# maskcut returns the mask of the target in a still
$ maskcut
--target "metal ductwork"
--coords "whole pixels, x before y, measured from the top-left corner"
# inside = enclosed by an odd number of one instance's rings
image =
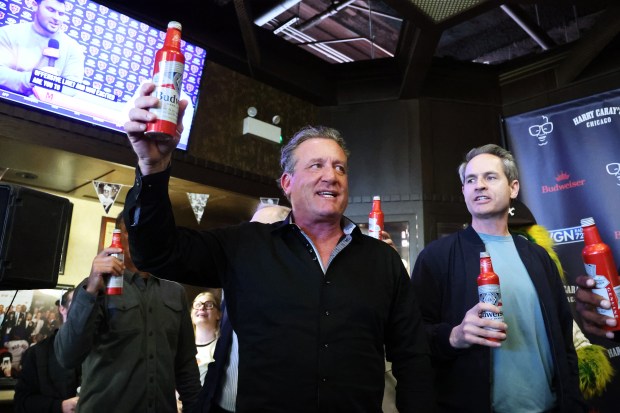
[[[294,6],[301,2],[301,0],[284,0],[281,4],[277,5],[260,16],[255,19],[254,22],[256,25],[260,27],[267,23],[274,18],[287,11]]]

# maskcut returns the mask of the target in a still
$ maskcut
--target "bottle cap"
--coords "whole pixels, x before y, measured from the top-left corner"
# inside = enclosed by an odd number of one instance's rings
[[[113,233],[119,233],[120,234],[121,233],[121,229],[115,229],[114,228]]]
[[[377,196],[373,196],[373,201],[378,200],[380,200],[381,199],[379,195],[375,195]]]
[[[182,24],[176,21],[170,21],[167,26],[168,28],[172,28],[180,30],[182,30]]]
[[[582,227],[594,225],[595,223],[594,219],[591,217],[587,217],[589,218],[585,218],[581,219],[581,225]]]
[[[490,257],[490,254],[488,252],[484,251],[482,252],[480,252],[480,258],[486,258]]]

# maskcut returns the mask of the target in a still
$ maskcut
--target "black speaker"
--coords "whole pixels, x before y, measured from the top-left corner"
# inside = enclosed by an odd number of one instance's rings
[[[73,205],[68,199],[28,188],[0,182],[0,290],[56,288],[61,263],[64,263],[64,255],[72,213]]]

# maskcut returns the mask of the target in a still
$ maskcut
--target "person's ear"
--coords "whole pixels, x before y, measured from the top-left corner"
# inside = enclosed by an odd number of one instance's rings
[[[291,181],[292,175],[286,172],[284,173],[283,173],[280,179],[280,184],[282,188],[283,191],[287,197],[289,196]]]
[[[512,199],[516,199],[518,195],[520,187],[519,181],[514,179],[510,185],[511,191],[510,198]]]

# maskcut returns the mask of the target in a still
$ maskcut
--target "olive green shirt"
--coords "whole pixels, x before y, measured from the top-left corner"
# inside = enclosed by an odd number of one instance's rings
[[[150,276],[146,283],[139,275],[125,271],[122,295],[92,295],[85,290],[86,279],[76,288],[66,323],[59,329],[55,343],[55,351],[60,364],[67,368],[74,368],[82,364],[82,379],[77,412],[98,413],[176,412],[175,389],[179,392],[185,411],[189,411],[196,401],[200,388],[199,374],[195,356],[196,352],[194,336],[185,290],[180,284]]]

